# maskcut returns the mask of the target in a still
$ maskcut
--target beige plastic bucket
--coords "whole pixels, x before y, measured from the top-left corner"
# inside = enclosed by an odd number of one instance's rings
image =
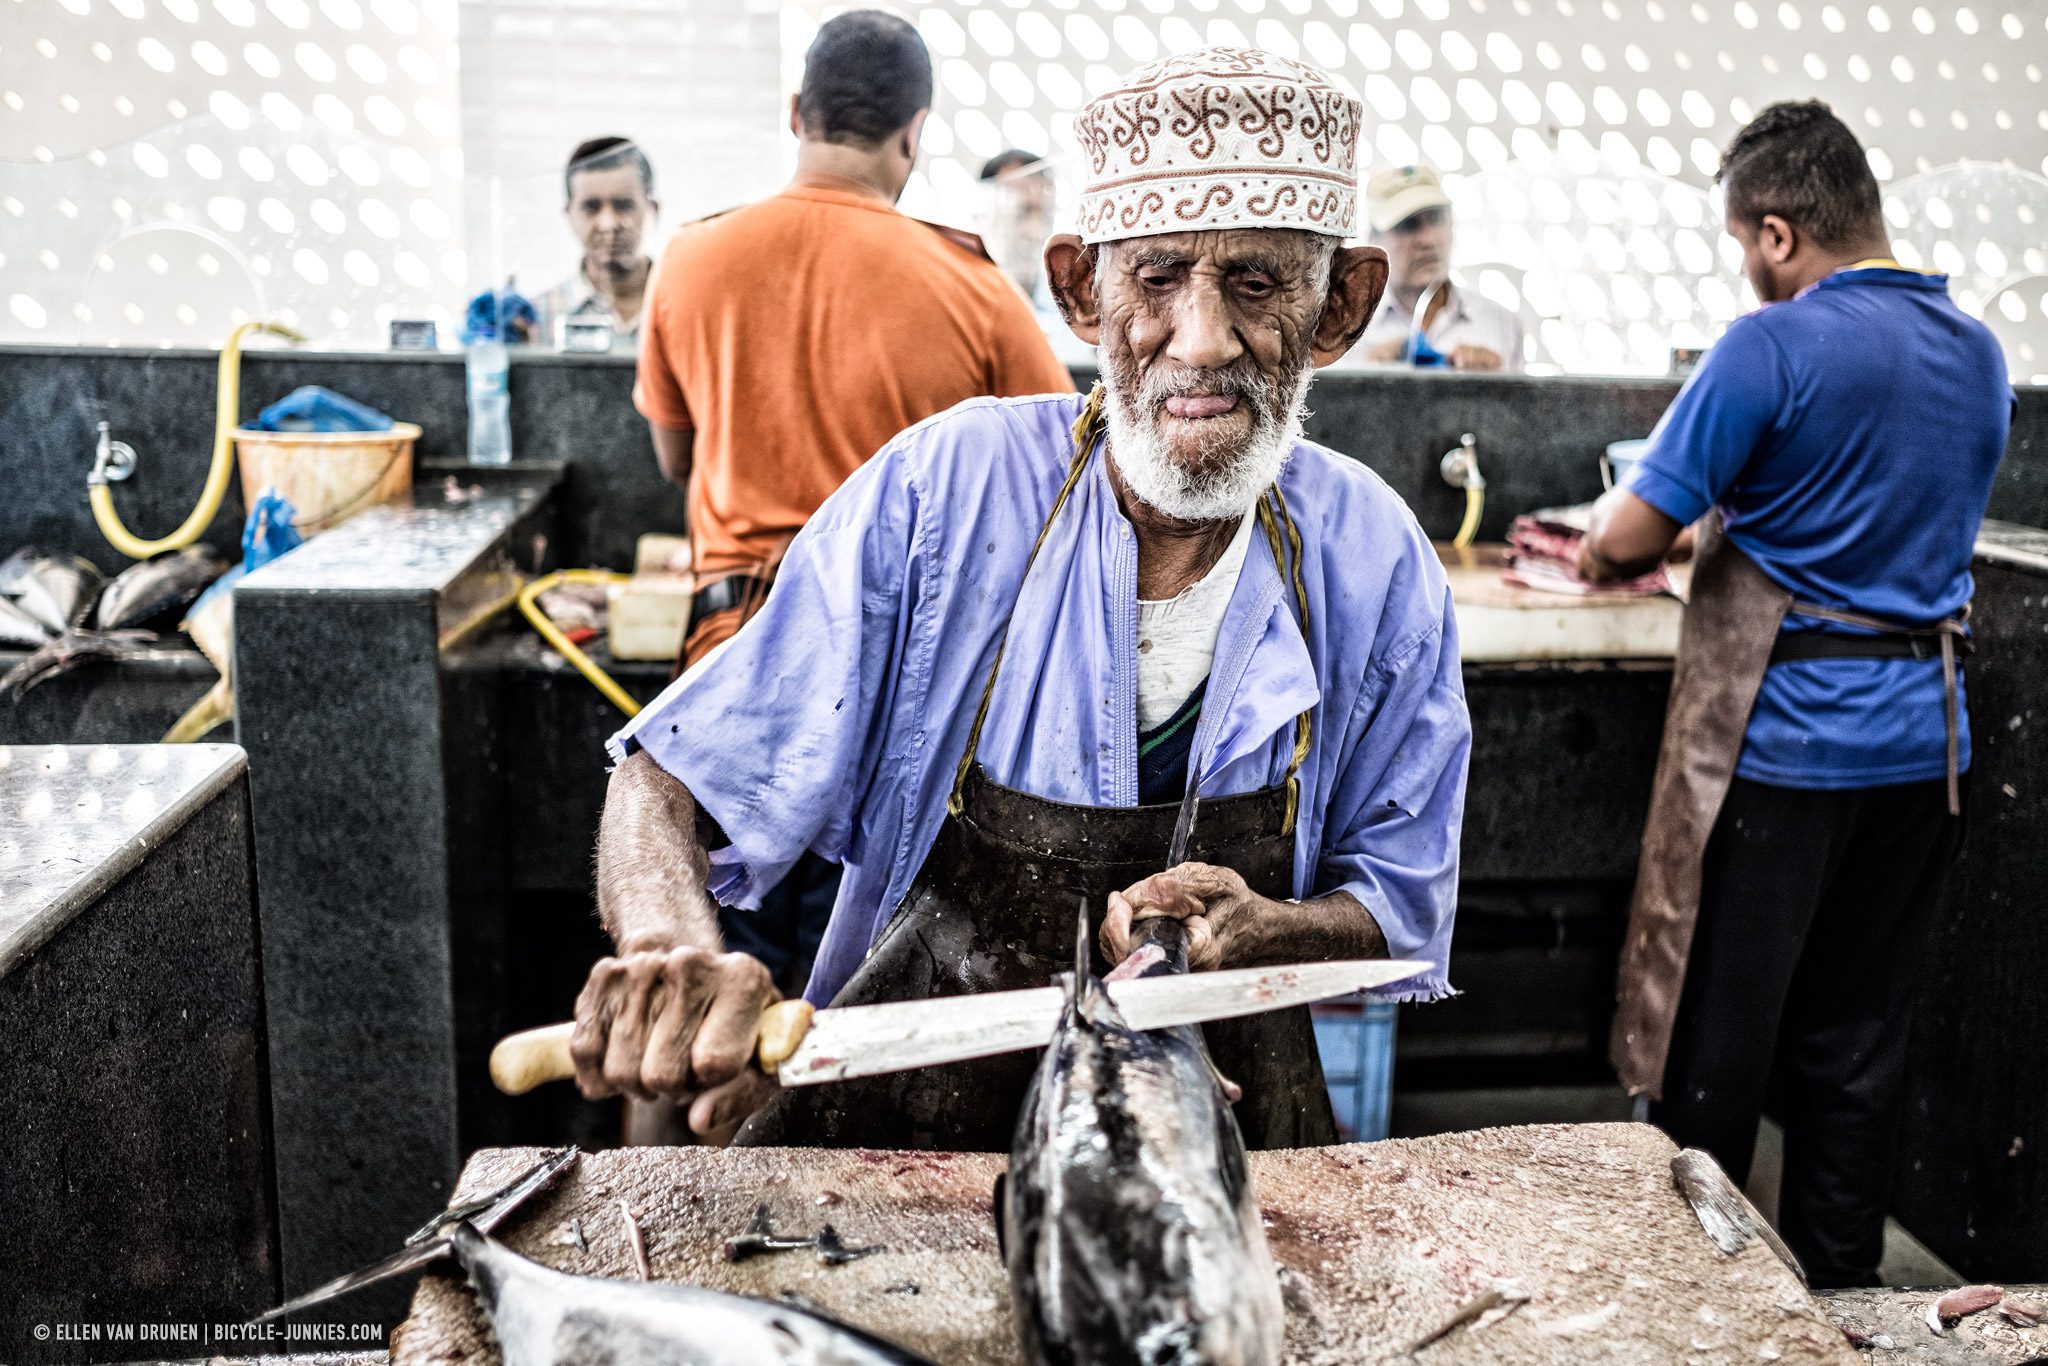
[[[296,508],[295,527],[306,536],[329,529],[364,509],[405,494],[412,485],[413,447],[422,430],[414,424],[396,423],[389,431],[326,433],[273,432],[238,429],[234,432],[245,507],[251,506],[266,488],[274,488]]]

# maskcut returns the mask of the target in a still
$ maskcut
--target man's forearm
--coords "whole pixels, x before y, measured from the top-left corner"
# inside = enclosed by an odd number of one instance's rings
[[[1367,909],[1348,892],[1339,892],[1299,902],[1268,901],[1256,915],[1232,917],[1223,954],[1225,967],[1244,967],[1278,963],[1386,957],[1389,949],[1381,927]]]
[[[622,952],[690,946],[722,951],[714,903],[708,892],[709,861],[696,832],[696,803],[686,788],[642,751],[629,756],[612,774],[601,821],[597,852],[598,915]]]

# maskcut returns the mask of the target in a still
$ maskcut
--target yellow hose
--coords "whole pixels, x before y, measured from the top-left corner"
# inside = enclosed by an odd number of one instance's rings
[[[630,576],[610,571],[583,569],[553,571],[534,580],[518,594],[518,605],[522,614],[547,643],[565,658],[609,700],[630,718],[640,713],[640,705],[601,668],[563,634],[538,606],[538,597],[560,584],[610,585],[627,582]]]
[[[138,561],[193,544],[213,520],[226,494],[233,470],[232,435],[239,421],[239,363],[242,338],[251,331],[261,331],[296,342],[305,340],[305,336],[282,324],[254,321],[242,324],[234,330],[220,353],[217,377],[216,426],[212,462],[199,500],[181,526],[167,536],[154,540],[142,539],[126,529],[115,507],[110,486],[102,476],[89,483],[89,500],[96,522],[110,544],[122,554]]]
[[[1466,513],[1452,543],[1455,548],[1464,548],[1471,545],[1478,529],[1484,504],[1484,486],[1468,485],[1466,489]]]

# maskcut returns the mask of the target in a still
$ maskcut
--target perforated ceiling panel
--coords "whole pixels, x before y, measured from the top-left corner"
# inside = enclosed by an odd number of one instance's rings
[[[233,319],[259,311],[294,320],[322,341],[376,343],[390,315],[452,317],[465,293],[506,273],[541,288],[575,261],[559,212],[558,160],[578,138],[610,131],[637,137],[656,160],[665,224],[767,192],[790,165],[783,107],[824,6],[817,0],[223,0],[0,0],[0,339],[216,343]],[[1007,145],[1072,154],[1071,113],[1125,70],[1164,53],[1214,43],[1255,44],[1339,71],[1367,102],[1371,163],[1435,162],[1458,202],[1460,272],[1529,322],[1534,360],[1573,370],[1662,370],[1668,345],[1708,341],[1745,303],[1707,186],[1721,145],[1769,99],[1819,95],[1832,101],[1869,145],[1902,256],[1956,272],[1957,297],[2000,329],[2022,377],[2048,371],[2048,260],[2048,0],[1974,6],[1695,0],[937,0],[908,6],[934,51],[940,94],[907,210],[977,226],[988,211],[975,171]]]
[[[392,313],[441,311],[467,275],[458,222],[462,195],[452,0],[0,0],[0,336],[9,340],[218,344],[234,321],[262,312],[326,341],[375,336]]]
[[[940,97],[925,141],[930,159],[905,206],[962,222],[987,213],[973,175],[983,159],[1010,145],[1072,157],[1071,112],[1125,70],[1166,53],[1212,44],[1252,44],[1340,72],[1366,101],[1371,164],[1433,163],[1457,202],[1460,274],[1525,315],[1536,359],[1574,370],[1664,370],[1669,346],[1702,343],[1751,301],[1728,257],[1709,185],[1723,145],[1762,105],[1779,98],[1827,98],[1865,141],[1880,181],[1900,181],[1967,159],[1993,164],[1997,200],[2048,188],[2048,5],[2039,0],[1974,7],[1744,0],[1074,0],[1039,3],[938,0],[912,8],[937,62]],[[1995,215],[1953,243],[1973,263],[2003,256],[2013,277],[2039,270],[2039,224]],[[1944,228],[1909,216],[1902,239],[1940,243]],[[1971,281],[1979,307],[2004,286]],[[844,6],[815,6],[812,23]]]

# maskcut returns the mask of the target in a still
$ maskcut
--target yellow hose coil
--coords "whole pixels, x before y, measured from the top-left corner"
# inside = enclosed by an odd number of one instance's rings
[[[535,579],[519,592],[517,601],[521,612],[537,633],[629,718],[636,716],[642,708],[633,698],[556,626],[538,606],[538,597],[560,584],[612,585],[627,582],[630,576],[617,572],[587,569],[571,569],[552,572]]]
[[[163,538],[151,540],[135,536],[123,523],[114,504],[110,486],[102,477],[90,481],[89,500],[96,522],[110,544],[122,554],[138,561],[193,544],[215,517],[226,494],[233,470],[232,434],[238,422],[240,349],[244,335],[257,330],[296,342],[306,340],[302,334],[281,324],[256,321],[242,324],[231,333],[220,354],[217,376],[216,426],[212,462],[199,500],[181,526]]]

